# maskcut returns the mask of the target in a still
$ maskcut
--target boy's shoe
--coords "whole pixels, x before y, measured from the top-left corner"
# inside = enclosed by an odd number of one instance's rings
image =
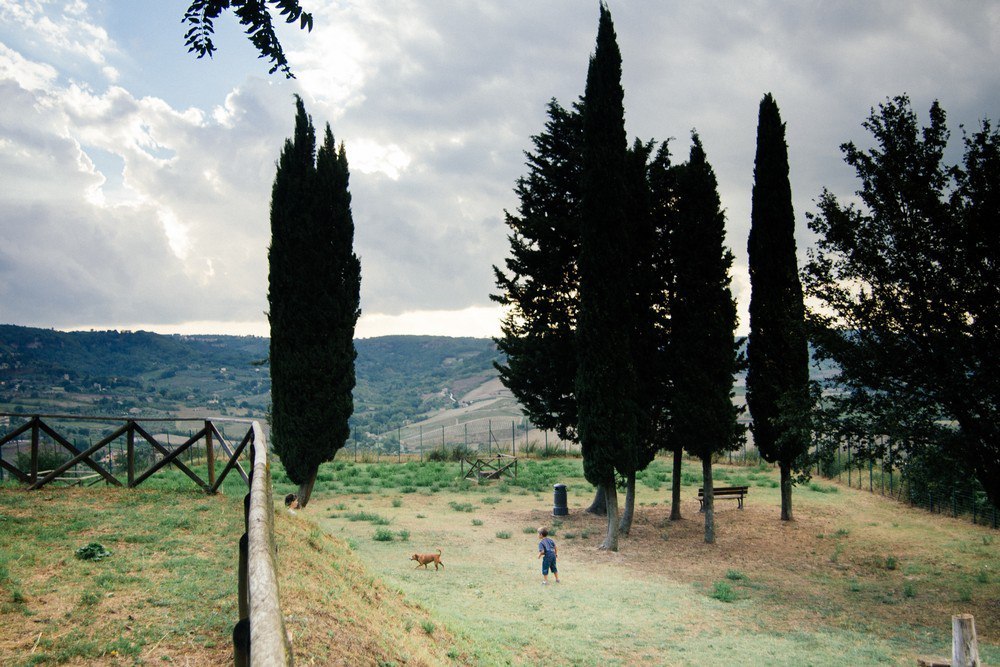
[[[546,585],[549,583],[546,581],[542,581],[541,583],[542,585]]]

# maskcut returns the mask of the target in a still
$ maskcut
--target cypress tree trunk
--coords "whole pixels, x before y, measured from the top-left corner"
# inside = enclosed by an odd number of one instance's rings
[[[781,520],[785,521],[789,521],[793,520],[792,511],[792,493],[791,464],[787,461],[783,460],[779,463],[780,473],[781,507]]]
[[[704,499],[705,527],[705,542],[711,544],[715,542],[714,523],[714,492],[712,474],[712,461],[711,454],[702,458]]]
[[[673,454],[672,493],[670,521],[682,520],[680,505],[681,503],[681,489],[682,463],[683,451],[679,447]]]
[[[595,497],[590,507],[586,508],[586,512],[600,516],[605,516],[607,512],[606,495],[603,485],[597,485],[596,490]]]
[[[601,485],[605,487],[606,507],[608,521],[607,525],[608,527],[605,540],[600,547],[600,549],[618,552],[618,527],[619,521],[617,491],[613,479]]]
[[[317,475],[319,469],[314,469],[310,477],[305,481],[299,485],[298,489],[297,498],[300,508],[305,508],[310,498]]]
[[[628,474],[625,508],[622,514],[619,526],[619,533],[624,537],[628,537],[631,528],[634,511],[636,473],[632,472]]]

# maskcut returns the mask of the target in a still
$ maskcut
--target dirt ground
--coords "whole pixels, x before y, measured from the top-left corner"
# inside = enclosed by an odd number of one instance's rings
[[[594,558],[618,561],[635,570],[653,573],[681,582],[698,582],[708,588],[734,571],[755,582],[758,597],[781,611],[768,618],[769,628],[779,630],[806,627],[818,621],[848,627],[870,626],[870,630],[901,627],[950,627],[951,614],[973,613],[981,641],[1000,643],[1000,548],[998,531],[908,507],[866,492],[844,489],[839,494],[850,494],[850,501],[827,506],[813,502],[799,502],[792,522],[780,522],[779,508],[771,502],[765,503],[751,491],[743,510],[732,500],[716,501],[716,544],[704,543],[704,519],[695,500],[682,504],[682,521],[669,521],[669,505],[638,508],[630,537],[621,540],[618,554],[594,550]],[[606,519],[576,511],[561,520],[560,534],[588,530],[592,541],[599,542],[606,529]],[[547,511],[532,511],[528,515],[512,516],[510,521],[543,524],[554,519]],[[902,604],[908,582],[913,596]],[[970,588],[968,599],[962,599],[961,588]]]

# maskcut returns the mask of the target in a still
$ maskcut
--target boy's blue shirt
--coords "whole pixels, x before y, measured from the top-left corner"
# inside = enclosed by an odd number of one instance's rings
[[[544,551],[546,555],[555,556],[555,545],[554,540],[548,537],[544,537],[539,543],[539,551]]]

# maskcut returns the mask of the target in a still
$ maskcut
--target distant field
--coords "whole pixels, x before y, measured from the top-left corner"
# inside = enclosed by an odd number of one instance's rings
[[[320,495],[307,511],[331,534],[347,540],[375,575],[427,609],[468,645],[479,664],[528,664],[557,658],[562,664],[779,664],[783,665],[914,664],[917,654],[950,654],[950,615],[962,612],[975,613],[984,660],[1000,663],[1000,551],[996,531],[913,510],[882,498],[823,481],[795,490],[796,522],[779,522],[777,477],[769,468],[718,467],[719,479],[752,486],[745,510],[736,509],[735,502],[719,501],[717,545],[704,545],[695,490],[701,479],[694,466],[685,471],[684,521],[667,522],[670,473],[665,461],[656,461],[640,482],[636,526],[618,554],[598,551],[604,520],[582,513],[592,496],[576,460],[525,461],[519,484],[497,482],[476,486],[457,481],[458,464],[334,465],[327,470]],[[542,523],[555,527],[564,584],[541,587],[535,528]],[[552,482],[568,483],[571,515],[558,523],[551,518]],[[409,555],[441,548],[445,570],[415,570]]]

